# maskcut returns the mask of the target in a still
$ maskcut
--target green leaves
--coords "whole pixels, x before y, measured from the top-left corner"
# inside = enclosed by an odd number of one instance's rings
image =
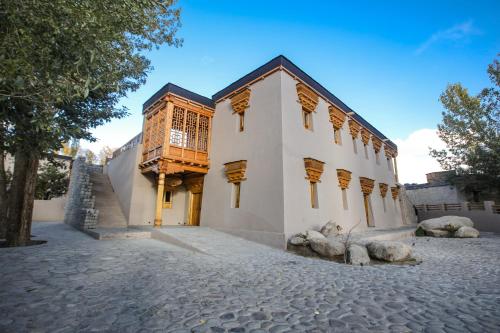
[[[447,149],[439,151],[432,149],[430,155],[435,157],[445,170],[457,170],[459,175],[470,176],[471,183],[475,183],[477,188],[491,187],[500,189],[500,93],[499,89],[500,77],[499,62],[495,59],[493,63],[488,67],[488,73],[494,87],[484,89],[476,96],[471,96],[466,88],[457,83],[449,85],[439,98],[445,109],[442,123],[438,125],[438,133],[440,137],[447,145]]]

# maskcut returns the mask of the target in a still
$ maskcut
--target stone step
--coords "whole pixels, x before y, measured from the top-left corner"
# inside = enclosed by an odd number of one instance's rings
[[[90,178],[93,185],[92,192],[95,197],[95,208],[99,210],[98,222],[97,227],[100,228],[107,228],[111,227],[116,228],[122,228],[127,227],[127,222],[122,210],[117,196],[107,175],[100,173],[91,173]]]

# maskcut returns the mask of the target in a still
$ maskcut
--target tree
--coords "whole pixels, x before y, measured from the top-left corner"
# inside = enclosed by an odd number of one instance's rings
[[[107,160],[108,159],[112,158],[114,150],[108,146],[104,146],[99,153],[99,164],[101,165],[105,165]]]
[[[95,153],[92,150],[88,149],[87,149],[85,153],[86,162],[90,164],[93,164],[97,162],[97,157]]]
[[[69,142],[67,142],[63,143],[63,146],[62,151],[63,155],[70,156],[74,158],[75,158],[78,153],[80,146],[79,140],[76,140],[74,139]]]
[[[175,37],[180,21],[180,10],[174,7],[174,0],[85,0],[77,1],[55,0],[0,0],[0,150],[16,156],[13,177],[8,195],[0,188],[1,202],[7,201],[6,211],[0,213],[7,222],[7,241],[10,246],[23,245],[29,242],[36,176],[39,158],[42,154],[60,149],[63,142],[82,139],[95,141],[90,130],[112,119],[127,116],[126,108],[116,107],[118,100],[144,83],[147,73],[151,67],[143,52],[163,44],[178,46],[183,42]]]
[[[482,90],[478,95],[473,96],[459,83],[451,84],[439,98],[445,109],[442,122],[438,127],[438,135],[446,144],[448,148],[441,150],[431,149],[430,155],[436,158],[444,170],[457,170],[457,176],[450,180],[467,191],[475,193],[486,190],[497,191],[500,187],[500,62],[496,59],[489,66],[487,71],[493,86]]]
[[[50,163],[48,163],[43,166],[39,168],[39,172],[37,178],[35,192],[35,199],[40,200],[51,200],[49,199],[60,197],[66,193],[68,188],[69,182],[68,171],[61,171],[57,165]]]

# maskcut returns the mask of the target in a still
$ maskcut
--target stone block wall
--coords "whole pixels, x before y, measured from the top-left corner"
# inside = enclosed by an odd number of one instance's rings
[[[74,161],[72,170],[71,171],[70,182],[67,195],[64,218],[64,222],[78,229],[95,229],[97,224],[99,211],[95,207],[95,198],[92,194],[92,183],[90,180],[90,173],[95,171],[93,166],[86,163],[84,157],[79,157]]]

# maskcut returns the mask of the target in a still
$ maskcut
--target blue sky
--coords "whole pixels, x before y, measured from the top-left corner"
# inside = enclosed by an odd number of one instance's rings
[[[142,121],[141,104],[162,86],[169,81],[208,97],[277,55],[283,54],[360,114],[392,140],[405,140],[413,133],[422,129],[434,129],[440,120],[442,108],[437,99],[448,83],[461,82],[474,93],[490,84],[485,69],[500,50],[500,1],[355,1],[178,1],[182,9],[182,26],[178,35],[185,39],[182,48],[163,47],[148,54],[154,68],[144,86],[122,101],[130,110],[131,116],[96,129],[95,134],[100,142],[89,146],[96,150],[103,145],[118,147],[141,130]]]

